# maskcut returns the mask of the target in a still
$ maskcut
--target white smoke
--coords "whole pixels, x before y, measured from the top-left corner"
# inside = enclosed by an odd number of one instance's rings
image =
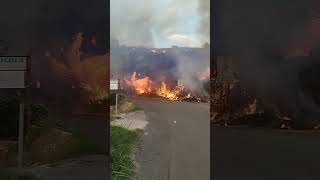
[[[128,0],[111,0],[110,16],[111,26],[111,38],[116,39],[120,42],[121,45],[132,46],[155,47],[155,41],[162,41],[173,35],[178,34],[185,36],[192,37],[192,40],[188,39],[185,43],[178,43],[182,46],[199,46],[204,43],[209,42],[210,26],[210,0],[166,0],[162,1],[154,0],[138,0],[134,1]],[[191,18],[196,18],[197,23],[190,26],[198,27],[196,32],[187,33],[183,33],[187,24],[191,23]]]
[[[203,48],[198,51],[202,51],[200,55],[197,55],[197,57],[193,57],[188,53],[183,52],[175,51],[177,70],[177,76],[182,80],[185,87],[193,92],[209,97],[208,93],[206,91],[203,86],[204,84],[199,81],[199,76],[204,72],[210,67],[210,49],[208,48]],[[192,50],[190,50],[190,53],[192,53]],[[209,73],[208,75],[207,79],[208,77],[209,79]]]

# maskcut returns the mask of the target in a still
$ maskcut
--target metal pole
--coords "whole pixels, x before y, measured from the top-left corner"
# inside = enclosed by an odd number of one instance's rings
[[[118,114],[118,93],[116,93],[116,114]]]
[[[22,103],[20,103],[19,108],[19,134],[18,151],[18,168],[22,168],[23,166],[23,153],[24,137],[24,104]]]
[[[25,131],[28,131],[31,126],[30,115],[31,111],[30,102],[31,89],[29,88],[32,88],[32,81],[30,71],[31,73],[30,66],[30,56],[28,56],[27,59],[26,63],[27,67],[25,74],[25,107],[24,105],[25,109],[26,119],[24,119],[25,123],[24,128],[25,126]]]

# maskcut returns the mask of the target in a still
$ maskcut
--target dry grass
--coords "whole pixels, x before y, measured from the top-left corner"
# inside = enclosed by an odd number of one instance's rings
[[[141,110],[142,110],[142,108],[136,104],[128,101],[124,99],[125,100],[120,101],[119,105],[118,106],[118,114],[123,114],[136,111]],[[115,108],[112,108],[111,110],[111,114],[115,114]]]
[[[27,161],[30,163],[46,163],[51,162],[65,158],[71,153],[72,149],[72,145],[74,141],[72,134],[67,132],[55,129],[49,129],[48,132],[37,138],[30,146],[27,150],[26,155]]]
[[[34,127],[29,134],[26,139],[26,143],[24,155],[24,162],[26,166],[34,164],[42,164],[53,163],[67,158],[71,158],[78,157],[82,155],[90,154],[94,154],[97,150],[97,145],[91,142],[93,141],[86,136],[80,133],[72,133],[56,129],[50,129],[38,128]],[[0,161],[3,162],[3,166],[17,166],[17,143],[8,146],[8,151],[5,158],[4,156]]]

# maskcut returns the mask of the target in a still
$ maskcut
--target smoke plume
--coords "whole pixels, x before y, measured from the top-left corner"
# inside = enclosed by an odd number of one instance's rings
[[[203,34],[204,38],[208,40],[209,38],[210,40],[210,1],[208,0],[199,0],[198,3],[199,3],[198,7],[198,11],[201,18],[200,23],[199,31]]]
[[[185,32],[186,24],[192,28],[197,27],[197,31],[190,34],[184,34],[182,35],[192,39],[185,42],[189,46],[191,44],[187,42],[193,42],[193,47],[201,45],[205,42],[209,42],[209,35],[210,30],[209,26],[210,16],[209,0],[168,0],[164,1],[150,0],[139,0],[135,1],[125,0],[111,0],[111,14],[110,12],[111,26],[111,38],[118,40],[121,45],[132,46],[154,47],[158,44],[155,42],[166,40],[173,35],[181,35],[181,32]],[[196,23],[193,22],[195,17],[196,19]]]
[[[207,70],[210,65],[210,60],[209,49],[208,49],[202,48],[204,49],[198,49],[198,52],[190,50],[190,52],[186,53],[177,50],[174,53],[176,60],[176,76],[183,81],[184,86],[189,89],[196,94],[199,94],[204,96],[208,98],[209,96],[205,89],[204,88],[203,83],[199,82],[199,76],[202,74],[199,72],[206,72],[208,73],[203,76],[207,78],[208,78],[210,74]]]
[[[146,76],[150,77],[152,81],[159,82],[164,81],[169,82],[173,80],[181,80],[184,86],[193,93],[203,97],[208,98],[207,92],[204,88],[204,81],[209,79],[209,75],[210,55],[209,48],[178,48],[156,49],[145,48],[127,47],[122,47],[120,46],[116,48],[111,48],[111,78],[116,78],[121,80],[128,79],[133,72],[137,72],[139,78]]]

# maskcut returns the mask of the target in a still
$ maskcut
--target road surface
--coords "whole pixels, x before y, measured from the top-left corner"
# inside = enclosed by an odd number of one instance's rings
[[[211,139],[211,154],[212,162],[211,166],[213,180],[296,180],[300,179],[307,180],[315,180],[320,179],[319,167],[320,159],[320,135],[290,133],[285,132],[273,131],[241,129],[236,129],[221,127],[211,127],[212,134]]]
[[[210,139],[209,104],[182,102],[176,102],[157,99],[140,98],[138,99],[132,99],[144,109],[147,120],[149,123],[144,133],[141,144],[138,147],[135,157],[137,162],[138,170],[136,179],[141,180],[210,180]]]

